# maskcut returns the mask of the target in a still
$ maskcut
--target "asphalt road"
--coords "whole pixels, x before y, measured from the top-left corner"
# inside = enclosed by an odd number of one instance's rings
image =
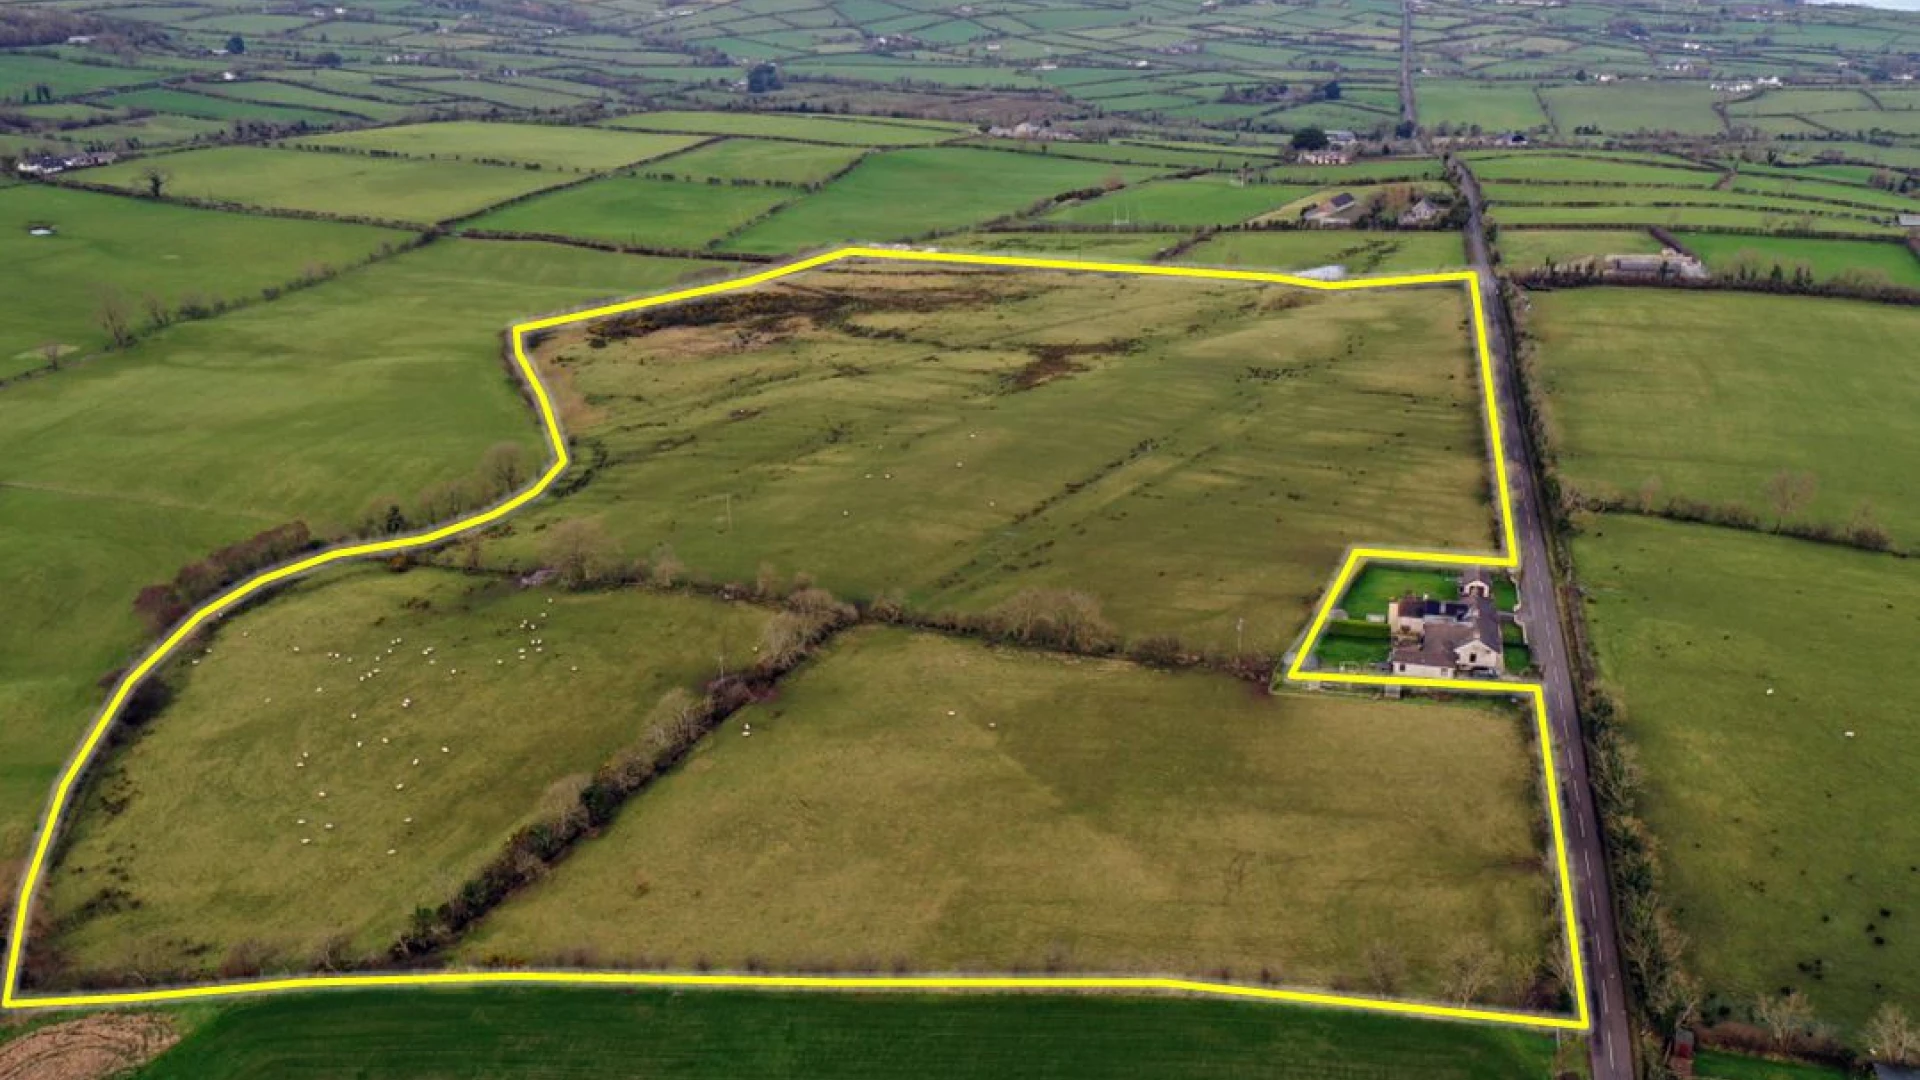
[[[1501,322],[1489,312],[1488,327],[1513,506],[1514,523],[1520,546],[1522,611],[1533,614],[1527,623],[1532,654],[1543,674],[1547,710],[1554,743],[1568,853],[1588,978],[1593,1024],[1591,1047],[1593,1080],[1633,1080],[1631,1032],[1627,1014],[1615,918],[1569,664],[1569,654],[1550,563],[1536,471],[1530,445],[1521,427],[1514,351]],[[1466,231],[1467,251],[1489,305],[1497,303],[1498,293],[1482,222],[1483,204],[1476,180],[1462,163],[1458,175],[1471,214]]]

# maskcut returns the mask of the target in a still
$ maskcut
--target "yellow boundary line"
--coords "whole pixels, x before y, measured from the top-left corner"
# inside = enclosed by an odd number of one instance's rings
[[[1343,1007],[1380,1013],[1473,1021],[1528,1028],[1583,1031],[1590,1027],[1586,983],[1544,693],[1537,684],[1304,671],[1302,666],[1357,569],[1370,559],[1427,565],[1517,568],[1519,560],[1479,276],[1466,271],[1328,281],[1276,273],[856,247],[846,247],[744,277],[515,324],[509,330],[514,359],[534,399],[554,461],[531,486],[494,507],[427,532],[335,548],[252,577],[199,607],[122,677],[54,789],[17,894],[0,993],[0,1010],[18,1010],[161,1003],[307,989],[503,985],[875,990],[1040,991],[1153,991]],[[1522,696],[1532,700],[1577,1010],[1571,1017],[1162,977],[1090,976],[822,976],[550,971],[483,971],[310,976],[160,989],[36,996],[17,994],[32,897],[43,874],[60,816],[67,808],[79,780],[135,686],[197,630],[276,583],[349,559],[420,549],[491,524],[543,494],[568,466],[571,458],[550,397],[526,353],[524,336],[533,332],[755,286],[830,264],[853,259],[1082,271],[1143,276],[1285,284],[1324,292],[1439,284],[1465,284],[1468,289],[1490,449],[1495,471],[1504,553],[1470,554],[1367,548],[1351,549],[1312,620],[1285,678],[1293,682],[1426,688]]]

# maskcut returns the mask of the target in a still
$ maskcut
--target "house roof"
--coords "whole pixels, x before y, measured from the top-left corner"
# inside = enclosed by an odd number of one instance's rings
[[[1920,1080],[1920,1068],[1895,1065],[1883,1063],[1874,1063],[1874,1074],[1875,1080]]]
[[[1346,208],[1355,202],[1354,196],[1349,193],[1343,192],[1334,196],[1326,205],[1335,210]]]

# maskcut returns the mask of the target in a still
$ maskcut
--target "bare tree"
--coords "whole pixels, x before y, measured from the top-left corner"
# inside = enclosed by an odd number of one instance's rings
[[[1776,1049],[1786,1050],[1802,1035],[1810,1030],[1814,1021],[1813,1009],[1807,998],[1796,989],[1785,994],[1774,996],[1761,996],[1754,1005],[1754,1018],[1768,1033]]]
[[[1448,999],[1461,1004],[1475,1002],[1494,981],[1498,973],[1498,958],[1484,940],[1477,938],[1461,939],[1451,951],[1446,961],[1442,992]]]
[[[1642,484],[1638,493],[1638,502],[1641,513],[1646,514],[1652,514],[1659,506],[1662,489],[1662,482],[1658,476],[1650,476]]]
[[[516,490],[524,483],[527,477],[526,451],[519,443],[508,441],[493,444],[483,456],[480,473],[483,484],[492,494],[503,495]]]
[[[61,358],[66,348],[61,342],[45,342],[39,348],[39,353],[50,369],[59,370]]]
[[[1776,515],[1776,532],[1786,519],[1794,516],[1812,500],[1817,491],[1817,477],[1811,472],[1781,470],[1772,476],[1765,485],[1765,493]]]
[[[1920,1065],[1920,1030],[1897,1004],[1888,1002],[1882,1004],[1868,1022],[1865,1033],[1869,1053],[1875,1061],[1893,1065]]]
[[[124,297],[117,292],[109,291],[102,294],[96,312],[96,322],[115,347],[125,347],[134,341],[129,307]]]
[[[165,186],[171,179],[170,173],[156,166],[149,165],[139,173],[139,177],[146,187],[149,197],[157,199],[161,197]]]
[[[145,293],[142,298],[142,304],[151,326],[155,328],[162,328],[168,325],[172,320],[172,312],[168,307],[164,298],[154,293]]]
[[[598,519],[569,519],[551,527],[542,545],[543,560],[557,571],[565,584],[574,588],[583,586],[601,577],[619,561],[620,555],[617,544]]]

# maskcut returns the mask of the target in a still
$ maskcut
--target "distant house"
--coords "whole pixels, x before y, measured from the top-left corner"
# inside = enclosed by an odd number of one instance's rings
[[[1010,127],[997,125],[989,128],[986,133],[991,137],[1030,140],[1074,141],[1079,137],[1071,132],[1045,125],[1037,125],[1030,122],[1021,122]]]
[[[1393,674],[1432,678],[1453,678],[1461,676],[1499,676],[1505,674],[1504,645],[1501,618],[1493,593],[1492,579],[1480,568],[1461,575],[1457,599],[1441,600],[1409,594],[1389,603],[1387,621],[1394,641],[1388,658]]]
[[[79,152],[67,155],[52,155],[44,154],[27,157],[18,162],[15,169],[19,174],[29,176],[51,176],[67,170],[101,166],[111,164],[118,159],[115,152],[97,152]]]
[[[1695,257],[1670,249],[1664,249],[1659,254],[1640,254],[1608,255],[1602,261],[1602,269],[1609,273],[1628,276],[1676,277],[1701,281],[1709,276],[1703,264]]]
[[[1908,213],[1901,213],[1896,215],[1896,222],[1899,227],[1904,228],[1920,228],[1920,214]]]
[[[1404,228],[1415,228],[1422,227],[1444,216],[1447,211],[1427,198],[1422,197],[1398,217],[1398,224]]]
[[[1302,222],[1310,227],[1321,228],[1352,227],[1365,212],[1365,205],[1359,202],[1350,193],[1342,192],[1325,201],[1302,212]]]
[[[1324,166],[1349,164],[1352,158],[1350,153],[1340,149],[1329,148],[1325,149],[1302,151],[1295,160],[1303,164]]]
[[[1324,131],[1330,145],[1337,147],[1352,145],[1358,141],[1358,136],[1350,130],[1338,129]]]

